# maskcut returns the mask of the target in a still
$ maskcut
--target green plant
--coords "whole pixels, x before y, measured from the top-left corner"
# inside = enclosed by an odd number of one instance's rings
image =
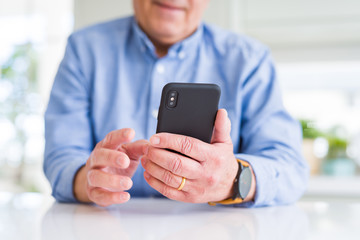
[[[307,120],[303,119],[302,119],[300,120],[299,120],[301,124],[302,128],[303,136],[304,139],[314,139],[318,137],[323,137],[324,135],[324,133],[319,130],[315,128],[315,124],[314,121]]]
[[[327,138],[329,145],[329,150],[327,155],[327,159],[331,160],[332,159],[342,158],[346,158],[346,150],[348,145],[348,141],[345,139],[334,136],[330,136]]]

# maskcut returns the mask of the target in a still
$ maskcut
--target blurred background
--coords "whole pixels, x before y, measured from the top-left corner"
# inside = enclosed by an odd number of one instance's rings
[[[284,104],[290,113],[302,123],[304,139],[303,144],[304,154],[311,167],[311,177],[305,198],[360,198],[360,1],[356,0],[221,0],[211,0],[205,15],[204,20],[230,30],[255,37],[270,47],[277,64],[278,77],[283,91]],[[43,115],[57,68],[63,56],[67,37],[72,31],[94,23],[132,14],[132,0],[14,0],[10,1],[0,0],[0,191],[17,192],[36,192],[51,193],[50,187],[42,171],[44,143],[44,126]]]

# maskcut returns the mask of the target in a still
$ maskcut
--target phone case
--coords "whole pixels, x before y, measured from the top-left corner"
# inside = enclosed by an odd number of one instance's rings
[[[168,83],[163,89],[158,116],[157,133],[161,132],[165,132],[184,135],[196,138],[208,143],[210,143],[219,102],[221,91],[219,86],[215,84],[189,83]],[[171,102],[174,98],[173,105]]]

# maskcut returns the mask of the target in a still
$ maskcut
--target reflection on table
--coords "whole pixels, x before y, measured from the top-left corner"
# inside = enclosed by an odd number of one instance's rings
[[[306,215],[297,206],[290,206],[274,208],[246,209],[223,207],[212,207],[205,204],[188,204],[162,199],[133,199],[129,203],[106,208],[102,208],[86,205],[70,205],[54,203],[43,219],[42,224],[43,240],[52,239],[128,239],[237,239],[305,239],[308,226]]]
[[[64,239],[68,240],[77,239],[83,240],[102,239],[229,239],[343,239],[357,239],[360,234],[360,229],[357,225],[360,221],[360,203],[305,201],[299,202],[295,205],[263,208],[251,209],[236,208],[219,206],[213,207],[203,204],[192,204],[177,202],[165,199],[131,199],[128,203],[104,208],[91,205],[57,203],[49,196],[28,193],[22,194],[0,193],[0,239],[36,239],[49,240]]]

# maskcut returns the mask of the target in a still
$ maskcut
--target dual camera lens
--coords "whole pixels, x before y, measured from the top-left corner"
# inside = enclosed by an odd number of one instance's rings
[[[178,95],[177,91],[171,91],[168,93],[167,102],[167,106],[171,108],[172,108],[176,107]]]

